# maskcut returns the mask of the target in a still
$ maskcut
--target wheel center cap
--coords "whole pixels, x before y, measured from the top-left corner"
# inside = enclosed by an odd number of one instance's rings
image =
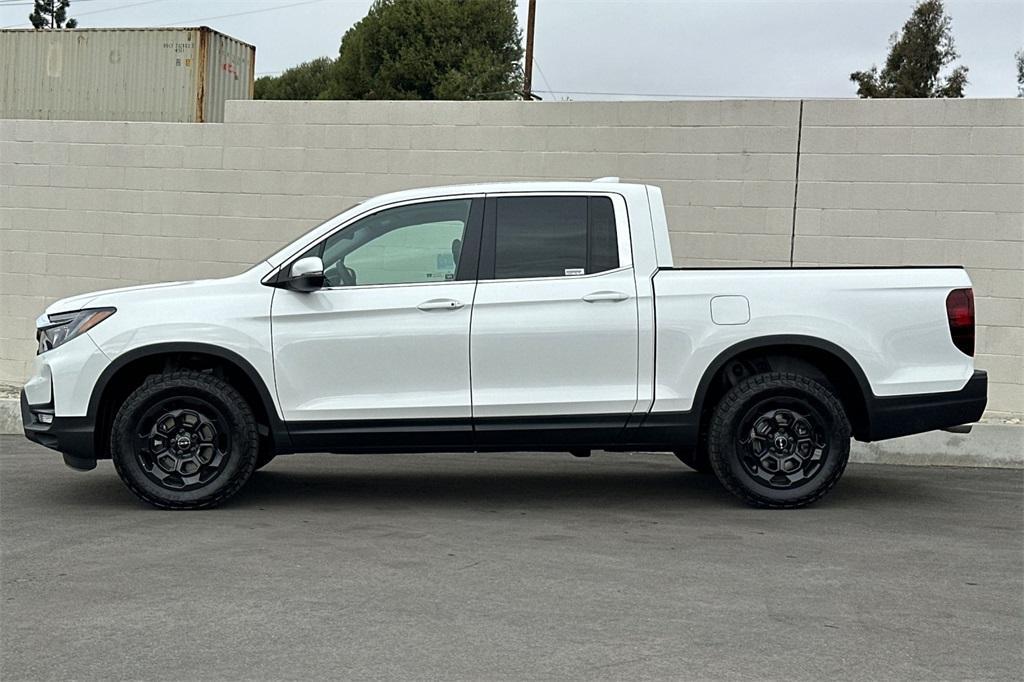
[[[191,439],[187,434],[179,434],[176,438],[175,443],[176,447],[180,450],[186,450],[190,448],[192,444]]]
[[[788,449],[789,444],[789,440],[787,436],[783,434],[776,434],[774,438],[774,447],[779,451],[784,451]]]

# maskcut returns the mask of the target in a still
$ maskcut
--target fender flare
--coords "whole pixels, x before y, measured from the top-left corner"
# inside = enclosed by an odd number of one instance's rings
[[[865,405],[869,405],[875,397],[869,381],[860,365],[849,352],[832,342],[816,337],[791,334],[761,336],[744,340],[728,347],[717,355],[704,371],[694,395],[693,408],[698,411],[703,410],[703,404],[712,379],[724,365],[739,355],[749,351],[778,346],[787,346],[804,347],[828,353],[838,358],[847,368],[857,381]]]
[[[98,418],[102,397],[112,379],[122,368],[137,360],[160,355],[193,353],[213,356],[230,363],[243,372],[255,388],[268,420],[275,451],[279,453],[289,451],[291,447],[290,437],[285,423],[279,416],[270,391],[262,377],[247,359],[235,352],[216,345],[196,342],[164,342],[137,347],[118,356],[103,370],[93,387],[87,411],[88,416],[94,424]]]

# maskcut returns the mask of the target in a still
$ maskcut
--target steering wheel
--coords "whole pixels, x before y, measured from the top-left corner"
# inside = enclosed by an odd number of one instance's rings
[[[343,257],[337,264],[337,269],[340,280],[343,286],[357,286],[357,276],[354,270],[345,265]]]
[[[344,265],[344,261],[337,261],[325,268],[325,279],[328,286],[355,286],[357,283],[357,278],[354,270]]]

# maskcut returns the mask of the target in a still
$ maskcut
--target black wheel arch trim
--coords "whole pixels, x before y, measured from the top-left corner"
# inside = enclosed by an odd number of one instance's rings
[[[755,337],[738,342],[721,351],[705,369],[695,391],[691,409],[686,411],[664,412],[654,411],[657,401],[645,415],[633,415],[626,427],[623,440],[629,443],[647,443],[662,446],[666,443],[672,443],[674,448],[693,449],[697,447],[700,439],[707,396],[712,380],[727,363],[746,352],[780,346],[803,347],[829,353],[845,364],[857,381],[863,398],[867,403],[873,395],[865,374],[855,359],[846,351],[832,342],[813,336],[790,334],[779,334]]]
[[[340,435],[358,451],[380,451],[386,442],[404,449],[415,442],[417,451],[435,451],[439,449],[500,450],[537,446],[540,442],[524,435],[544,431],[546,440],[555,435],[561,449],[568,443],[589,443],[589,447],[622,450],[657,446],[657,450],[696,447],[700,436],[701,418],[712,379],[725,364],[746,351],[782,346],[804,347],[828,353],[845,364],[861,388],[868,423],[857,439],[873,441],[973,422],[980,418],[987,401],[987,375],[978,370],[960,391],[879,397],[874,394],[860,366],[847,351],[823,339],[801,335],[769,335],[741,341],[720,352],[705,370],[697,386],[692,409],[684,412],[653,412],[616,415],[613,422],[608,415],[562,415],[556,418],[528,417],[493,420],[468,420],[460,424],[440,423],[448,420],[402,420],[393,424],[376,421],[329,423],[284,422],[279,416],[269,388],[251,363],[239,354],[219,346],[194,342],[167,342],[138,347],[117,357],[101,374],[93,388],[86,417],[56,417],[49,426],[38,422],[23,395],[21,404],[26,437],[83,461],[96,459],[94,439],[103,394],[116,374],[129,363],[152,356],[193,353],[212,356],[229,363],[245,374],[257,392],[268,420],[274,453],[331,449]],[[607,431],[591,443],[594,428],[604,427]],[[436,430],[447,434],[433,434],[432,442],[419,444]],[[487,434],[492,436],[478,441],[472,436]],[[288,428],[294,430],[295,443]]]
[[[867,401],[875,397],[869,381],[856,359],[846,350],[832,342],[814,336],[788,334],[762,336],[743,340],[723,350],[709,365],[702,376],[695,393],[694,406],[701,406],[709,388],[713,378],[724,365],[741,354],[751,351],[779,346],[803,347],[826,352],[838,358],[854,376],[860,388],[862,397]]]
[[[94,425],[98,417],[102,397],[112,379],[128,364],[149,357],[180,354],[192,354],[209,355],[230,363],[245,374],[256,390],[262,404],[263,412],[267,415],[268,424],[274,444],[274,452],[282,453],[291,451],[291,441],[286,424],[279,416],[270,391],[262,377],[249,361],[239,354],[223,347],[199,342],[163,342],[134,348],[116,357],[101,373],[93,388],[87,411],[87,417]]]
[[[974,422],[980,419],[987,402],[987,375],[978,369],[960,390],[947,392],[890,396],[876,396],[860,364],[850,353],[833,342],[807,335],[782,334],[756,337],[733,344],[718,354],[705,370],[695,392],[692,410],[681,413],[667,413],[649,412],[640,425],[642,430],[653,431],[670,423],[677,426],[684,423],[687,428],[677,431],[690,447],[696,447],[700,434],[700,417],[706,407],[705,401],[713,379],[722,367],[741,354],[751,351],[781,346],[804,347],[827,353],[841,361],[851,373],[860,388],[860,396],[863,403],[865,423],[854,434],[858,440],[870,442],[934,430]]]

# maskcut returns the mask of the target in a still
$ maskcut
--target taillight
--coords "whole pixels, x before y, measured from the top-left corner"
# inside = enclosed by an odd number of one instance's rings
[[[975,315],[973,290],[969,288],[951,290],[946,299],[946,307],[948,322],[953,343],[961,352],[973,357],[975,345]]]

